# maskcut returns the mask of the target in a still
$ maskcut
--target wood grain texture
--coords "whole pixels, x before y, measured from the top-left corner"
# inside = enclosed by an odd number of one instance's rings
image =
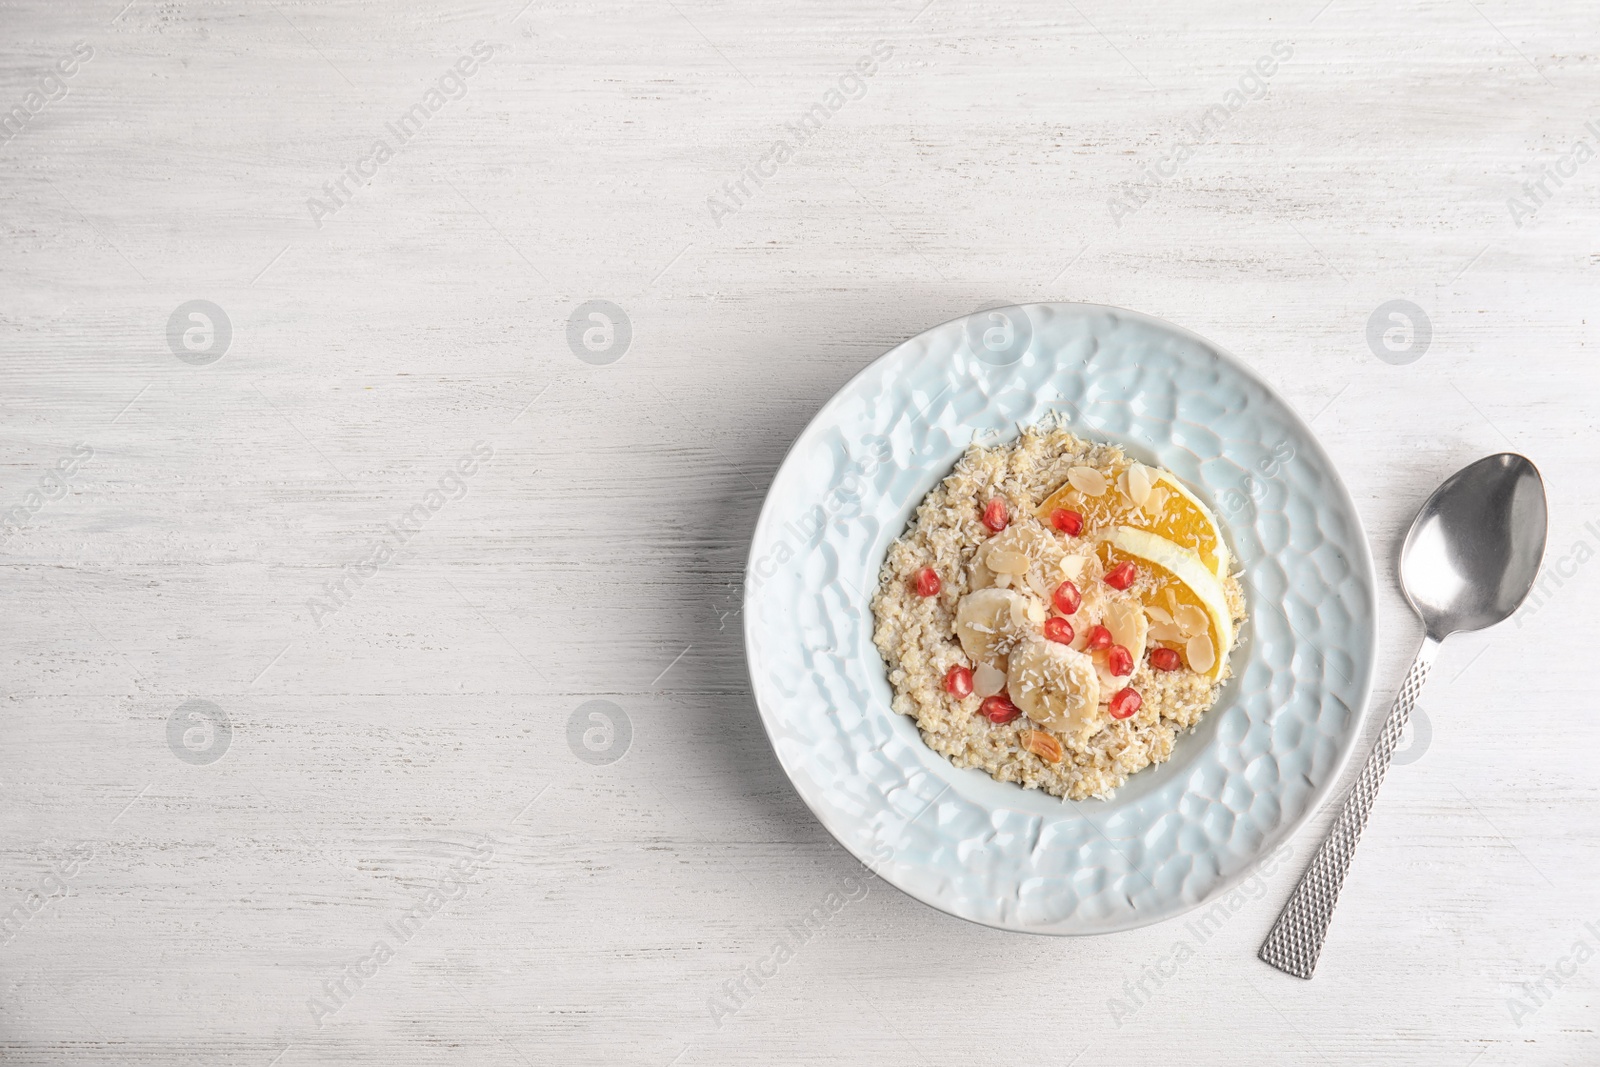
[[[80,444],[93,455],[2,541],[0,911],[24,909],[0,941],[0,1062],[47,1065],[944,1063],[1591,1064],[1600,1053],[1600,959],[1576,961],[1577,941],[1600,953],[1592,606],[1600,589],[1600,489],[1594,477],[1600,161],[1573,158],[1599,100],[1600,25],[1581,3],[1148,3],[920,0],[792,5],[685,0],[421,3],[28,0],[0,5],[0,115],[81,41],[94,51],[0,147],[0,510],[15,508]],[[1178,923],[1087,941],[1010,936],[948,919],[867,878],[799,803],[768,748],[744,676],[739,608],[745,547],[766,488],[793,436],[841,383],[898,340],[992,300],[1081,299],[1138,308],[1195,329],[1243,357],[1313,422],[1355,494],[1384,576],[1377,701],[1387,707],[1420,632],[1392,584],[1396,545],[1418,503],[1447,472],[1508,446],[1537,461],[1550,489],[1552,582],[1538,605],[1496,632],[1447,644],[1425,697],[1427,751],[1392,772],[1365,836],[1315,981],[1298,983],[1253,956],[1329,814],[1203,944]],[[494,54],[331,214],[307,207],[481,40]],[[706,205],[878,45],[893,52],[791,157],[719,219]],[[480,441],[493,455],[332,613],[314,604]],[[860,891],[731,1015],[712,1000],[830,894]],[[621,305],[634,335],[620,361],[594,367],[568,349],[567,316],[591,298]],[[221,305],[234,331],[223,359],[196,367],[168,348],[168,316],[194,298]],[[1368,317],[1391,298],[1419,304],[1433,329],[1422,359],[1391,366],[1367,346]],[[632,725],[624,758],[594,766],[569,745],[569,718],[589,699],[613,701]],[[169,719],[190,699],[222,708],[233,731],[222,759],[186,763],[168,743]],[[1293,52],[1225,123],[1187,133],[1277,41]],[[1180,142],[1190,155],[1132,212],[1107,206]],[[1520,226],[1507,202],[1565,159],[1574,169]],[[411,937],[390,931],[421,905]]]

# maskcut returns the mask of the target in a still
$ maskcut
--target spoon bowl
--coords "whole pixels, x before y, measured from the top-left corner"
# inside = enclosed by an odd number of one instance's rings
[[[1437,642],[1452,633],[1478,630],[1503,621],[1516,611],[1532,588],[1543,554],[1547,532],[1547,506],[1542,480],[1534,464],[1520,454],[1502,453],[1483,458],[1450,476],[1422,505],[1402,547],[1400,570],[1402,591],[1425,625],[1428,636]]]

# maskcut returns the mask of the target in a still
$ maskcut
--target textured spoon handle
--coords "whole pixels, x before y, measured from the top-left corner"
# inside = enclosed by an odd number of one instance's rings
[[[1429,673],[1439,642],[1427,636],[1405,678],[1377,742],[1329,834],[1295,888],[1258,953],[1260,960],[1301,979],[1311,979],[1318,960],[1337,900],[1357,844],[1396,747]]]

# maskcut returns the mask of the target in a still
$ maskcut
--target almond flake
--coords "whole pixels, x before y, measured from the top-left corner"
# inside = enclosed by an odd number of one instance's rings
[[[1186,658],[1191,669],[1202,674],[1209,672],[1215,664],[1215,648],[1209,636],[1205,634],[1199,634],[1189,638],[1186,644]]]
[[[1068,473],[1068,480],[1078,491],[1086,496],[1093,497],[1100,497],[1106,492],[1108,485],[1106,478],[1097,470],[1091,467],[1079,466],[1070,469]]]
[[[1075,581],[1080,579],[1088,562],[1088,558],[1080,555],[1067,555],[1061,560],[1060,569],[1065,578]]]
[[[1200,607],[1190,604],[1182,604],[1174,614],[1173,620],[1186,635],[1191,635],[1205,633],[1209,631],[1210,620],[1206,612]]]
[[[1148,637],[1151,641],[1167,643],[1182,643],[1187,639],[1187,635],[1172,622],[1152,622],[1148,631]]]
[[[1150,499],[1152,488],[1150,473],[1142,464],[1135,463],[1129,469],[1126,475],[1128,496],[1136,506],[1143,508]]]
[[[1104,623],[1112,634],[1113,642],[1132,651],[1136,645],[1142,645],[1140,630],[1143,621],[1141,608],[1137,603],[1121,599],[1110,602],[1106,609]]]

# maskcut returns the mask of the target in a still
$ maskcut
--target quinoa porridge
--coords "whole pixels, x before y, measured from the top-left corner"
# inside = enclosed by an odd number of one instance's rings
[[[1054,425],[1029,428],[1013,443],[991,447],[974,444],[922,502],[909,529],[888,550],[873,603],[876,642],[888,666],[894,710],[914,719],[926,743],[960,767],[980,767],[995,778],[1070,799],[1107,798],[1135,772],[1170,758],[1178,731],[1193,728],[1220,695],[1245,603],[1217,523],[1207,507],[1170,473],[1134,462],[1114,446],[1085,441]]]

